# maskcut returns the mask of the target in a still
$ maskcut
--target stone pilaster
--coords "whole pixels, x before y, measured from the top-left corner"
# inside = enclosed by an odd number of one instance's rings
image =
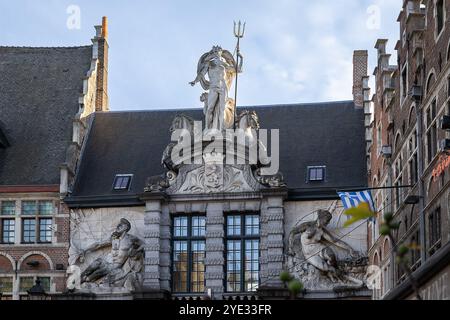
[[[170,282],[171,278],[171,269],[170,271],[171,263],[171,255],[170,257],[171,249],[171,221],[169,212],[163,209],[160,219],[160,281],[161,289],[169,291],[171,290]]]
[[[266,202],[261,211],[261,222],[260,265],[260,278],[261,286],[273,286],[275,287],[283,285],[282,284],[278,277],[283,270],[284,252],[284,244],[283,240],[284,230],[284,217],[283,196],[271,196],[266,199]]]
[[[206,236],[205,280],[205,287],[212,290],[213,298],[221,299],[224,291],[224,265],[225,261],[224,256],[224,222],[223,207],[222,203],[209,203],[207,207]]]
[[[144,288],[148,290],[170,290],[170,217],[167,212],[163,212],[162,203],[163,197],[149,197],[145,199],[146,203],[146,209],[144,214],[145,236],[145,245]]]
[[[144,285],[144,289],[161,290],[160,275],[160,250],[161,246],[160,239],[160,225],[162,213],[161,203],[159,199],[152,201],[147,201],[144,219],[145,231],[145,262]]]

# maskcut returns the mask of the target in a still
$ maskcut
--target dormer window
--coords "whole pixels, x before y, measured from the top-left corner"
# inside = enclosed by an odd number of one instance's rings
[[[131,183],[131,182],[133,175],[131,174],[120,174],[116,175],[114,180],[113,187],[114,190],[129,190]]]
[[[325,179],[325,173],[326,167],[324,166],[312,166],[308,167],[308,181],[313,182],[317,182],[324,181]]]

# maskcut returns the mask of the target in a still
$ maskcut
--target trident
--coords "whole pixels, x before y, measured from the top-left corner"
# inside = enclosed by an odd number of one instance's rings
[[[240,20],[237,24],[234,20],[234,35],[237,39],[236,52],[236,72],[235,93],[235,108],[233,116],[234,117],[233,128],[236,129],[236,123],[237,101],[238,83],[239,65],[240,43],[240,39],[244,37],[246,24],[244,21],[243,25]]]

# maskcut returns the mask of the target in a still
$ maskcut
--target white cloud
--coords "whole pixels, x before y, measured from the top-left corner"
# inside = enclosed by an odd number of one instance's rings
[[[132,108],[199,107],[200,88],[187,85],[194,77],[198,57],[216,43],[232,51],[236,42],[232,34],[232,20],[242,19],[247,21],[247,32],[242,44],[242,51],[245,57],[244,73],[240,81],[239,103],[249,105],[279,103],[312,102],[327,100],[351,99],[352,77],[352,52],[356,49],[368,49],[371,59],[371,68],[375,65],[375,52],[373,46],[378,37],[391,38],[389,50],[394,46],[399,33],[396,20],[400,7],[399,1],[385,0],[250,0],[246,1],[234,0],[223,2],[206,0],[186,1],[151,1],[137,0],[129,4],[117,0],[101,1],[76,0],[82,11],[82,27],[80,31],[70,33],[65,27],[66,16],[65,8],[74,1],[62,0],[47,6],[33,1],[19,0],[0,4],[4,12],[19,12],[20,19],[9,19],[4,23],[0,18],[0,28],[8,31],[8,37],[0,40],[0,45],[27,45],[26,40],[35,45],[69,45],[88,44],[93,34],[92,26],[99,23],[101,16],[106,15],[110,18],[110,99],[113,110]],[[381,7],[381,30],[367,30],[367,7],[374,4]],[[34,35],[31,26],[39,26]],[[24,2],[28,6],[24,12]],[[61,28],[54,29],[61,23]]]

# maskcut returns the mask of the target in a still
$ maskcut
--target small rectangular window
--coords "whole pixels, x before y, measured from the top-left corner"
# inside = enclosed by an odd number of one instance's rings
[[[42,215],[52,215],[53,213],[53,202],[51,201],[39,201],[39,214]]]
[[[37,202],[35,201],[22,201],[22,215],[37,215],[38,209]]]
[[[127,175],[116,175],[115,177],[113,186],[114,190],[129,190],[131,183],[131,182],[133,175],[129,174]]]
[[[197,216],[199,217],[192,217],[192,236],[195,237],[205,237],[206,231],[206,217],[202,216]]]
[[[187,237],[188,233],[188,218],[186,217],[178,217],[174,218],[174,236],[177,237]]]
[[[32,218],[34,219],[23,219],[22,222],[22,239],[23,243],[35,243],[36,241],[36,219]]]
[[[241,216],[228,216],[227,219],[227,235],[230,236],[236,236],[241,235]]]
[[[4,215],[11,216],[15,215],[15,201],[2,201],[1,204],[1,208],[0,215]]]
[[[245,216],[245,235],[259,235],[259,216],[257,215],[249,215]]]
[[[13,277],[0,277],[0,293],[6,294],[10,293],[9,294],[13,292]]]
[[[44,243],[51,243],[52,241],[52,219],[50,218],[47,218],[43,219],[39,219],[39,242]]]
[[[15,241],[15,220],[13,219],[4,219],[2,220],[1,221],[2,225],[1,236],[2,234],[1,242],[5,244],[13,244]]]
[[[25,292],[31,289],[34,285],[35,281],[34,282],[34,277],[20,277],[19,284],[19,291],[21,292]]]
[[[324,181],[325,179],[325,166],[319,166],[317,167],[308,167],[308,180],[311,181]]]

